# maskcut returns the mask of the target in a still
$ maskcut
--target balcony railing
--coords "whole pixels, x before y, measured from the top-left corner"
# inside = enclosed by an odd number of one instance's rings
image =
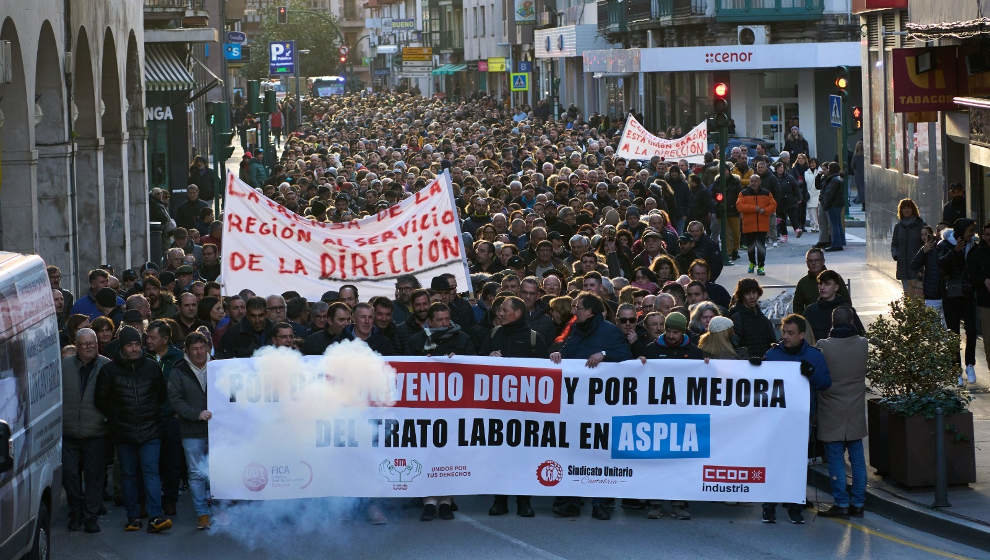
[[[462,33],[446,30],[444,31],[435,31],[423,34],[424,43],[436,50],[443,51],[457,50],[464,48]]]
[[[598,11],[599,31],[606,33],[619,33],[628,31],[630,25],[634,25],[648,23],[652,17],[652,0],[626,0],[622,2],[617,2],[613,0],[598,0]]]
[[[680,17],[705,16],[706,0],[652,0],[651,11],[654,19],[666,17]]]
[[[188,10],[197,11],[205,11],[205,6],[206,0],[144,0],[144,11],[172,12],[176,12]]]
[[[818,19],[822,16],[824,9],[824,0],[716,0],[716,20],[724,22],[756,22]]]

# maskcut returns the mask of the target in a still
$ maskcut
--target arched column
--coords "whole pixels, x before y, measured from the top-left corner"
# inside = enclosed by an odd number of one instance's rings
[[[125,76],[127,108],[125,112],[127,132],[127,180],[129,228],[130,252],[131,264],[135,265],[149,260],[148,199],[148,192],[146,144],[147,135],[144,118],[143,78],[137,41],[132,30],[128,40]]]
[[[105,227],[105,211],[103,167],[103,139],[100,133],[100,122],[98,89],[94,79],[94,69],[88,36],[86,28],[80,28],[76,41],[73,95],[76,141],[74,209],[78,250],[76,267],[81,276],[87,271],[107,262],[107,241]]]
[[[117,61],[116,43],[110,30],[108,28],[104,34],[101,70],[101,98],[103,150],[103,198],[105,218],[104,225],[107,248],[106,261],[121,269],[130,267],[130,243],[128,236],[130,223],[127,184],[127,133],[122,126],[122,94]]]
[[[32,253],[36,252],[37,192],[36,185],[37,153],[31,149],[31,133],[30,128],[34,113],[33,104],[28,105],[28,92],[25,78],[21,44],[12,18],[5,18],[0,33],[0,39],[11,42],[13,81],[0,89],[0,108],[4,122],[0,130],[0,164],[2,168],[2,179],[0,183],[0,250],[18,252]]]

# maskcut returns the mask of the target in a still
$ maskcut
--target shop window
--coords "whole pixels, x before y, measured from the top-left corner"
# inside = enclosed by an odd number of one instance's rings
[[[903,143],[905,156],[904,161],[905,165],[904,172],[911,175],[918,175],[918,123],[904,123],[904,130]]]
[[[886,104],[884,112],[886,133],[885,138],[887,154],[886,159],[886,167],[897,170],[902,169],[903,161],[903,134],[898,134],[899,126],[903,126],[903,114],[895,114],[892,109],[894,104],[893,97],[893,87],[889,85],[893,83],[891,58],[893,53],[887,49],[884,53],[884,68],[886,95]]]
[[[762,74],[762,79],[759,86],[760,90],[760,97],[765,98],[794,98],[798,97],[798,90],[799,72],[796,70],[783,70],[781,71],[767,71]]]
[[[885,104],[885,94],[887,86],[883,65],[878,51],[869,51],[869,82],[870,108],[869,161],[875,165],[883,165],[884,126]]]

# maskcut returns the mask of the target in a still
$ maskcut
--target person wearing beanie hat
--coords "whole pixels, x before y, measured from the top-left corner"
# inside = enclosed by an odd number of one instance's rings
[[[748,358],[746,350],[735,346],[732,341],[734,334],[734,324],[731,319],[723,316],[716,316],[709,321],[708,331],[699,338],[698,347],[704,356],[706,361],[710,359],[720,359],[743,360]],[[760,358],[755,358],[750,361],[758,366],[761,362]]]
[[[726,331],[733,328],[733,324],[731,320],[723,316],[716,316],[709,322],[708,332],[719,333]]]
[[[120,331],[118,339],[120,351],[113,361],[103,367],[96,386],[96,405],[108,420],[109,434],[114,440],[122,476],[123,499],[127,514],[126,531],[139,531],[142,527],[138,497],[138,482],[143,479],[146,508],[149,518],[147,532],[155,533],[171,529],[172,521],[163,515],[161,482],[159,471],[160,440],[162,429],[161,409],[167,398],[165,378],[157,364],[145,356],[141,335],[137,329],[125,325]]]
[[[96,305],[99,310],[101,315],[109,318],[113,321],[114,325],[119,325],[123,318],[123,308],[118,303],[119,298],[113,289],[107,287],[99,290],[95,296]]]

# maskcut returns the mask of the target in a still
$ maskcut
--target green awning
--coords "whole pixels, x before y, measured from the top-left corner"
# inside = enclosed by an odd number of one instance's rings
[[[447,75],[451,75],[457,72],[466,70],[467,66],[466,64],[447,64],[437,68],[432,71],[432,75],[437,76]]]

